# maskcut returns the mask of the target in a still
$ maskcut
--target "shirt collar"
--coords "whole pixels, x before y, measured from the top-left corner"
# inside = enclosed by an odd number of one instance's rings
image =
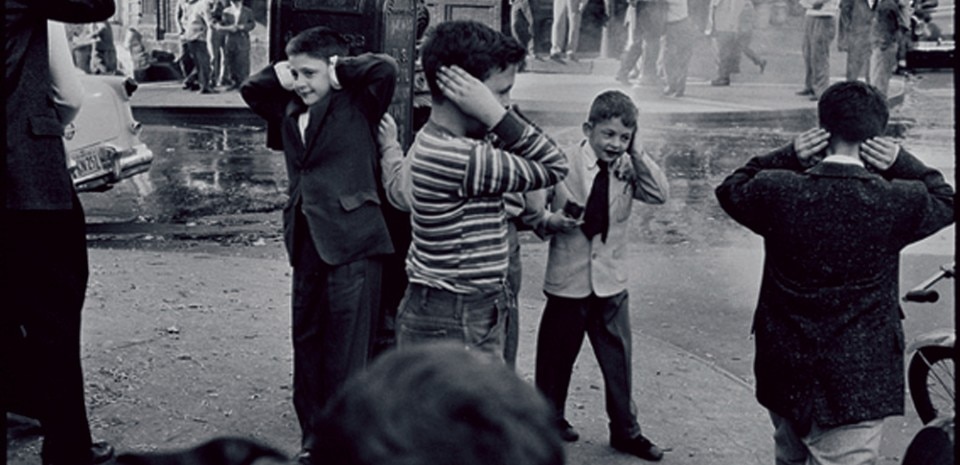
[[[855,165],[865,167],[864,163],[858,158],[849,155],[833,154],[835,155],[830,155],[824,158],[821,162],[835,163],[851,165]]]

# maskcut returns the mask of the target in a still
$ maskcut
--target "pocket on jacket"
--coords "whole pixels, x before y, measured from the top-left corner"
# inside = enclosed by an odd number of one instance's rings
[[[380,200],[376,193],[366,192],[359,192],[354,194],[342,195],[339,197],[340,205],[345,211],[350,212],[359,208],[364,204],[369,202],[374,205],[380,205]]]
[[[48,116],[41,116],[31,116],[29,119],[29,123],[31,134],[38,136],[51,136],[62,137],[64,133],[64,126],[56,118]]]

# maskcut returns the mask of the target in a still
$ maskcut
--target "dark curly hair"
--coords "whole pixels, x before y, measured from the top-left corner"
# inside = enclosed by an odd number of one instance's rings
[[[494,73],[504,70],[511,65],[522,65],[527,52],[516,39],[498,32],[483,24],[475,21],[445,21],[427,31],[427,36],[421,51],[421,60],[429,88],[434,99],[443,99],[442,94],[436,82],[438,69],[442,66],[459,66],[476,78],[484,80]]]
[[[861,142],[884,133],[889,117],[889,111],[886,99],[882,93],[871,85],[858,81],[844,81],[832,85],[825,90],[818,101],[818,114],[820,126],[832,135],[851,142]]]

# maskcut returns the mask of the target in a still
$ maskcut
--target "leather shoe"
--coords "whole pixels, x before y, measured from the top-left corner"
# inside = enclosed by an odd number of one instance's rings
[[[635,456],[648,461],[660,461],[663,456],[663,451],[642,435],[638,435],[628,439],[622,439],[615,436],[611,437],[611,447],[621,452]]]
[[[563,441],[568,442],[576,442],[579,438],[579,434],[573,427],[566,419],[559,419],[556,425],[560,436]]]
[[[112,445],[104,441],[93,442],[91,446],[91,465],[97,465],[102,464],[114,458],[115,451]]]
[[[804,96],[814,96],[815,92],[811,89],[804,89],[795,93],[797,94],[795,95]]]

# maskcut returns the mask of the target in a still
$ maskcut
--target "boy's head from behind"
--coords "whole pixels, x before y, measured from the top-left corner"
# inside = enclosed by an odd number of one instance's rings
[[[302,31],[292,38],[284,48],[295,79],[294,90],[307,105],[311,105],[319,101],[330,92],[331,84],[329,77],[330,58],[334,56],[345,56],[349,50],[349,45],[347,41],[339,32],[324,26],[319,26]]]
[[[420,51],[423,68],[434,101],[442,102],[444,98],[437,82],[437,73],[442,66],[458,66],[481,81],[485,81],[493,75],[504,71],[513,66],[519,67],[526,55],[526,51],[516,39],[498,32],[483,24],[473,21],[447,21],[439,24],[427,32],[427,38]]]
[[[591,105],[587,122],[583,123],[582,129],[587,140],[597,157],[603,161],[610,162],[625,153],[630,146],[637,128],[638,109],[629,96],[621,91],[613,90],[603,92],[596,97]]]
[[[827,88],[821,96],[818,103],[818,114],[820,126],[834,137],[850,143],[858,143],[883,134],[889,117],[889,112],[886,99],[877,89],[870,85],[857,81],[847,81],[834,84]]]
[[[489,354],[466,350],[462,344],[446,342],[421,344],[382,355],[363,373],[351,379],[327,405],[317,432],[320,442],[314,450],[328,465],[376,465],[388,463],[410,465],[561,465],[564,461],[563,446],[553,424],[552,410],[538,391]]]

